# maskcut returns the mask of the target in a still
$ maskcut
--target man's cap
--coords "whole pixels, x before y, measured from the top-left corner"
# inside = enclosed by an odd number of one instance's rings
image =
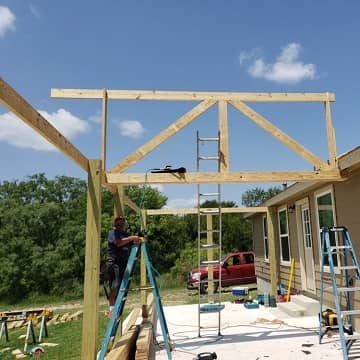
[[[125,217],[121,215],[116,217],[115,217],[113,222],[114,226],[116,222],[119,221],[125,221]]]

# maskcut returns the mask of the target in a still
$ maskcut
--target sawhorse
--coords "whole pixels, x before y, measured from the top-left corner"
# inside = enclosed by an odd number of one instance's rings
[[[7,320],[8,318],[9,317],[0,315],[1,326],[0,331],[0,341],[2,337],[5,333],[6,341],[9,342],[9,338],[7,324]]]
[[[167,326],[155,277],[150,259],[146,242],[144,240],[139,244],[133,245],[131,250],[126,269],[124,273],[117,298],[114,307],[111,319],[109,321],[103,342],[98,356],[98,360],[104,360],[105,357],[108,351],[112,349],[114,339],[116,335],[125,304],[127,295],[129,289],[132,275],[141,249],[143,254],[144,254],[147,272],[154,297],[155,306],[161,327],[165,347],[169,360],[171,360],[172,343],[171,342]]]

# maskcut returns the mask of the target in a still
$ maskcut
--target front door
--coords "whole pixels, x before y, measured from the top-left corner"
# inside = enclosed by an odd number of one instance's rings
[[[316,292],[315,283],[315,275],[313,253],[313,243],[311,229],[310,212],[308,203],[304,203],[300,205],[301,217],[302,238],[303,242],[304,254],[304,269],[306,282],[305,286],[307,291]]]

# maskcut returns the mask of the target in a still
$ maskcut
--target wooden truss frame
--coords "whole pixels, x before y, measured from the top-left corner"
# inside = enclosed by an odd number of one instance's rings
[[[102,119],[102,161],[105,173],[104,184],[143,184],[144,174],[125,173],[125,171],[189,124],[213,106],[218,103],[218,120],[220,136],[221,167],[219,173],[202,173],[168,174],[149,174],[146,181],[151,184],[229,183],[254,182],[297,182],[323,180],[333,181],[342,180],[336,161],[336,152],[335,133],[332,123],[330,107],[330,102],[335,101],[335,95],[331,93],[252,93],[206,92],[151,91],[133,90],[99,90],[77,89],[51,89],[51,96],[55,98],[102,99],[103,108]],[[110,170],[106,172],[106,124],[107,104],[108,100],[198,101],[198,104],[149,141],[122,160]],[[260,172],[230,172],[230,166],[228,136],[228,104],[243,114],[264,130],[288,147],[312,165],[315,171],[282,171]],[[321,159],[273,124],[263,116],[249,106],[244,102],[323,102],[325,109],[325,116],[329,161]]]
[[[124,185],[143,183],[144,174],[124,173],[129,168],[213,106],[218,105],[218,125],[221,139],[220,146],[221,158],[220,171],[216,173],[154,174],[147,175],[147,183],[151,184],[230,183],[253,182],[267,182],[338,181],[345,180],[346,174],[341,174],[338,167],[336,156],[335,131],[332,125],[330,103],[336,100],[333,93],[246,93],[224,92],[200,92],[105,90],[51,89],[51,97],[59,98],[102,99],[102,126],[101,159],[88,159],[6,82],[0,77],[0,103],[14,113],[88,173],[85,267],[84,294],[84,312],[81,359],[95,359],[97,350],[96,340],[98,335],[99,276],[101,222],[101,186],[105,186],[113,192],[115,203],[115,213],[123,213],[125,204],[136,211],[141,210],[131,200],[124,196]],[[110,170],[106,170],[106,148],[107,102],[114,99],[123,100],[198,101],[199,103],[152,139],[122,160]],[[228,136],[228,108],[229,104],[314,166],[314,171],[230,172],[230,166]],[[249,106],[247,102],[319,102],[324,104],[329,161],[321,159],[277,127]],[[275,213],[273,208],[256,207],[258,208],[223,208],[222,212],[227,213],[262,212],[267,214],[269,247],[269,256],[271,264],[271,272],[272,292],[276,293],[277,263],[275,248]],[[187,214],[196,213],[198,209],[164,209],[154,210],[144,210],[143,216],[171,214]],[[142,262],[141,282],[146,278],[145,267]]]

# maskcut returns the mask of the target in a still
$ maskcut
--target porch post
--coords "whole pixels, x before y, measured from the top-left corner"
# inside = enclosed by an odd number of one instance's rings
[[[267,222],[268,234],[269,256],[270,269],[271,289],[271,294],[275,296],[277,295],[277,286],[279,281],[278,276],[277,269],[278,267],[276,255],[276,243],[275,238],[276,230],[275,232],[276,216],[276,210],[272,207],[268,207],[267,212]]]
[[[89,160],[88,171],[87,209],[86,232],[85,262],[84,295],[84,308],[82,332],[82,338],[81,359],[86,360],[95,360],[98,348],[97,344],[98,332],[99,288],[99,273],[100,251],[101,225],[101,160]]]

